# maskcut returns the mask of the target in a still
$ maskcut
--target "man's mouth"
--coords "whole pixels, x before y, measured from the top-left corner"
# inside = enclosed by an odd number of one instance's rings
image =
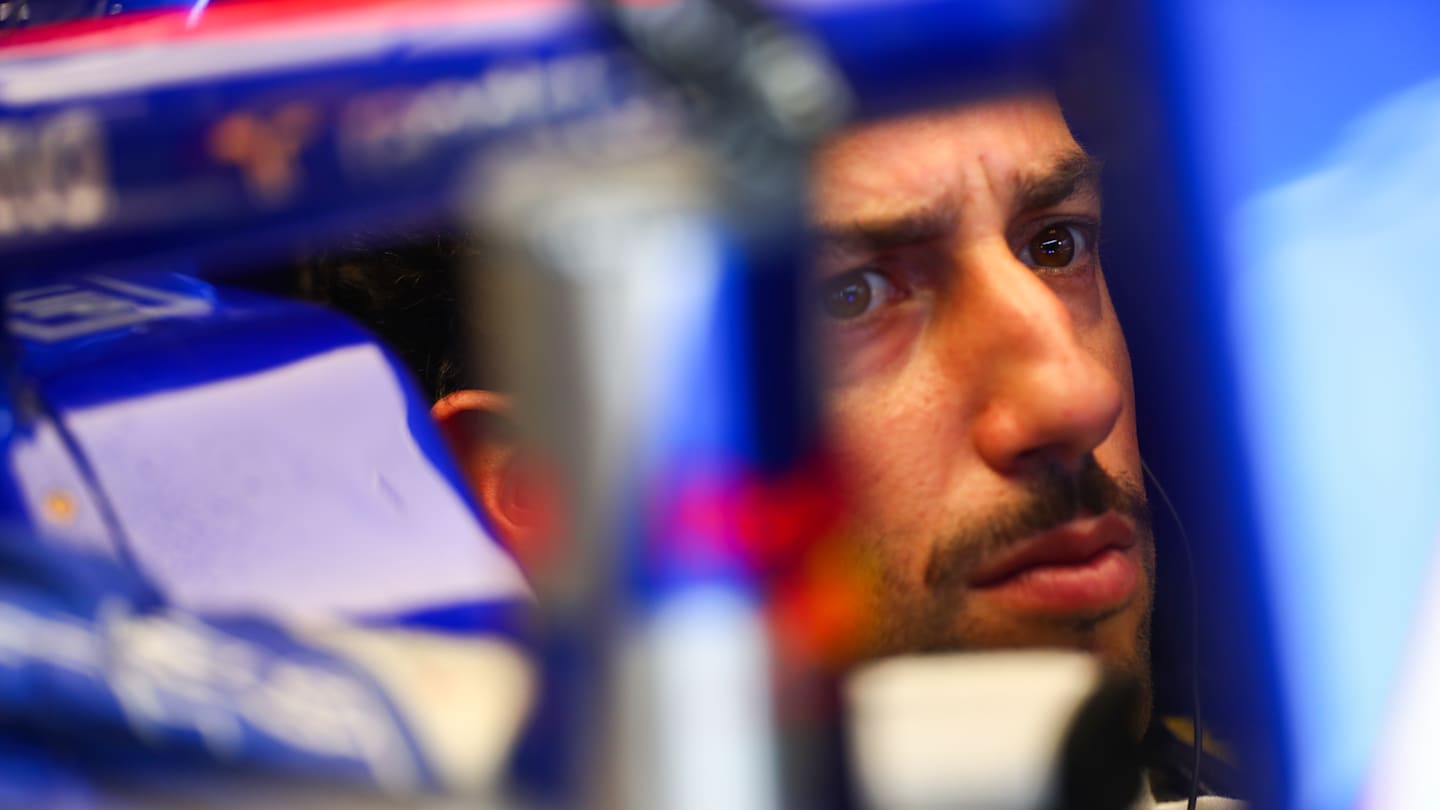
[[[1135,529],[1130,521],[1113,511],[1096,516],[1080,518],[1022,540],[977,568],[968,582],[971,595],[994,601],[1016,612],[1058,614],[1093,614],[1115,609],[1129,601],[1141,579],[1141,558]]]

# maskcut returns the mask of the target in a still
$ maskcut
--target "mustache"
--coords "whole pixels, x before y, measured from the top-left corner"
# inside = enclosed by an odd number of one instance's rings
[[[924,585],[934,593],[950,593],[954,587],[968,581],[972,572],[986,560],[1031,536],[1058,527],[1078,518],[1099,515],[1111,510],[1132,518],[1142,533],[1149,533],[1151,522],[1149,507],[1143,490],[1138,484],[1121,481],[1103,469],[1090,453],[1077,468],[1047,467],[1034,481],[1024,500],[1015,506],[1001,510],[959,530],[932,550],[924,571]]]

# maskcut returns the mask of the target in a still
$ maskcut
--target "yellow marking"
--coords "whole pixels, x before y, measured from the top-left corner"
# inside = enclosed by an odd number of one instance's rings
[[[1194,726],[1191,718],[1178,716],[1161,718],[1163,724],[1178,740],[1187,745],[1193,744],[1194,736]],[[1202,749],[1206,754],[1234,767],[1236,761],[1233,750],[1226,744],[1218,740],[1212,734],[1206,734],[1202,744]]]
[[[43,503],[43,509],[45,517],[54,523],[67,524],[72,523],[78,510],[76,500],[69,493],[59,490],[48,493],[45,497]]]

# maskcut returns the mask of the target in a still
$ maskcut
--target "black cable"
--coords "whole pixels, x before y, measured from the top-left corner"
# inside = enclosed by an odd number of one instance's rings
[[[1168,494],[1146,462],[1142,459],[1142,470],[1152,483],[1168,511],[1179,533],[1186,560],[1190,591],[1190,632],[1191,650],[1190,659],[1193,724],[1193,757],[1190,793],[1187,806],[1188,810],[1195,810],[1198,799],[1203,745],[1204,725],[1202,720],[1199,675],[1200,641],[1198,579],[1193,551],[1182,521]]]

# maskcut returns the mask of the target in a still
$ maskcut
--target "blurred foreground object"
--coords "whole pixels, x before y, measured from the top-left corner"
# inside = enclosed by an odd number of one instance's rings
[[[601,128],[575,133],[557,146],[492,158],[478,187],[477,218],[498,249],[508,293],[477,304],[515,340],[502,350],[531,427],[565,464],[577,497],[571,552],[540,584],[541,605],[560,636],[588,636],[583,680],[569,674],[573,705],[595,706],[581,735],[589,745],[582,794],[616,807],[780,808],[788,794],[772,687],[776,655],[763,608],[774,547],[809,541],[819,522],[776,533],[782,524],[752,511],[767,499],[742,496],[770,488],[819,453],[813,386],[802,344],[803,192],[807,148],[842,117],[848,96],[826,59],[809,41],[743,2],[694,2],[637,7],[601,5],[647,63],[701,98],[689,115],[698,140],[617,138]],[[797,792],[802,802],[824,803],[809,784]],[[799,478],[823,497],[825,482]]]
[[[1094,657],[1075,652],[997,652],[892,658],[865,666],[849,676],[846,687],[850,732],[859,781],[867,807],[912,810],[927,808],[970,807],[991,810],[1038,810],[1042,808],[1085,808],[1092,810],[1129,808],[1141,794],[1141,752],[1133,733],[1140,705],[1136,684],[1107,679]]]

